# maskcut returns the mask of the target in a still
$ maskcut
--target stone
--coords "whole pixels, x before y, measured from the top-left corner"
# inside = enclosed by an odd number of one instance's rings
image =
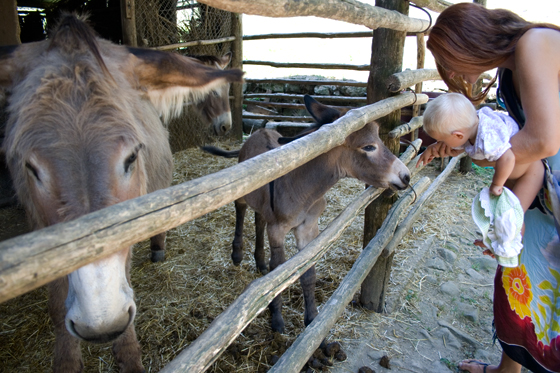
[[[466,319],[475,323],[478,323],[479,319],[479,310],[473,307],[468,307],[463,310],[463,315]]]
[[[483,276],[474,269],[473,268],[469,268],[465,271],[473,280],[477,281],[481,281],[484,280],[484,276]]]
[[[444,346],[448,348],[451,347],[456,349],[460,349],[461,347],[461,342],[452,334],[448,328],[443,327],[439,329],[438,329],[435,334],[436,336],[443,340]]]
[[[496,271],[497,265],[497,261],[489,256],[484,255],[482,256],[469,258],[472,264],[472,268],[478,271],[484,270],[485,271],[489,273],[492,273]]]
[[[460,292],[460,290],[457,285],[453,282],[446,282],[441,285],[440,289],[442,292],[451,296],[458,296]]]
[[[457,258],[457,254],[450,250],[445,248],[438,248],[438,252],[439,254],[446,262],[451,264],[455,262]]]
[[[426,261],[426,266],[429,268],[431,268],[443,271],[447,271],[448,269],[448,267],[446,263],[440,258],[431,258]]]

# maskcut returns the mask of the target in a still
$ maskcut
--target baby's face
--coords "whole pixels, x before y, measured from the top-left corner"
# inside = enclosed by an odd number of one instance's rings
[[[457,131],[451,134],[432,133],[428,134],[433,138],[439,142],[445,143],[448,147],[455,148],[461,148],[468,141],[468,137]]]

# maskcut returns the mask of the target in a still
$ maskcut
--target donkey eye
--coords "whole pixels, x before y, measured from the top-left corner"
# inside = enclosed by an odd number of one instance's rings
[[[37,169],[32,165],[30,163],[26,162],[25,166],[28,170],[34,177],[37,181],[41,181],[40,180]]]
[[[361,149],[367,152],[371,152],[376,150],[377,148],[376,146],[372,145],[369,145],[365,146]]]
[[[138,157],[138,153],[141,148],[142,148],[142,144],[139,144],[134,150],[128,157],[125,161],[124,164],[124,169],[127,174],[131,169],[131,168],[136,161]]]
[[[212,93],[214,97],[220,97],[220,93],[216,91],[213,91]]]

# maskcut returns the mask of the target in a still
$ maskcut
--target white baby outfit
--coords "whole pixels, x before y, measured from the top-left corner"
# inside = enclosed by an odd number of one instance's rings
[[[504,187],[501,196],[495,196],[490,193],[489,188],[485,188],[473,199],[472,212],[473,218],[483,235],[483,241],[487,248],[493,251],[499,264],[506,267],[516,267],[518,263],[518,256],[522,248],[521,230],[523,222],[523,211],[518,198],[508,189]],[[479,122],[476,140],[474,145],[467,143],[464,147],[465,152],[472,158],[478,160],[485,159],[494,162],[502,156],[511,146],[509,139],[519,131],[517,123],[508,115],[492,111],[489,107],[484,107],[478,111]]]
[[[478,112],[479,122],[477,136],[474,144],[466,143],[464,147],[465,152],[473,159],[479,160],[486,159],[489,161],[494,162],[502,156],[511,146],[509,139],[519,131],[518,126],[514,119],[503,113],[495,112],[491,109],[487,107],[483,107]]]

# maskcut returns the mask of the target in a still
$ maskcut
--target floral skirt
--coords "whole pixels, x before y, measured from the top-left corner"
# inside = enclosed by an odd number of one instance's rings
[[[494,319],[497,336],[509,357],[535,372],[560,372],[560,247],[559,232],[560,228],[555,221],[552,209],[550,191],[544,186],[525,215],[525,233],[523,239],[524,247],[519,257],[519,266],[514,268],[498,267],[495,279],[494,300]],[[548,159],[553,175],[560,181],[560,153]]]

